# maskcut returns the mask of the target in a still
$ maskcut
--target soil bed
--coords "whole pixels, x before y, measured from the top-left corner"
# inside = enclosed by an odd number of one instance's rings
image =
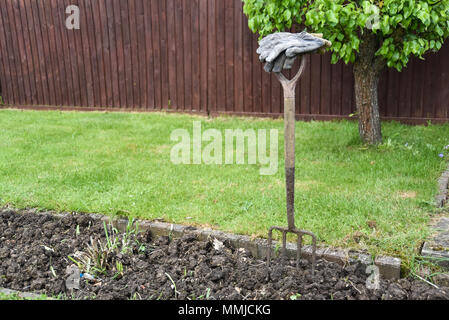
[[[193,299],[261,299],[265,300],[286,299],[449,299],[449,289],[437,289],[421,280],[403,279],[397,282],[380,280],[380,290],[369,290],[366,286],[367,276],[366,267],[361,264],[343,266],[325,261],[318,261],[315,277],[311,276],[310,265],[307,261],[301,261],[301,268],[296,270],[294,261],[274,260],[269,270],[264,262],[251,257],[243,250],[236,250],[226,243],[198,241],[192,234],[179,239],[164,237],[153,239],[148,232],[139,233],[131,242],[128,253],[113,252],[108,255],[105,263],[109,266],[104,273],[95,273],[95,280],[80,279],[79,289],[69,290],[66,284],[68,267],[73,267],[74,263],[69,257],[82,257],[92,242],[106,244],[108,240],[102,223],[87,215],[78,214],[62,217],[18,212],[8,209],[0,210],[0,287],[16,290],[40,293],[71,299]],[[118,271],[117,264],[123,265],[123,273]]]

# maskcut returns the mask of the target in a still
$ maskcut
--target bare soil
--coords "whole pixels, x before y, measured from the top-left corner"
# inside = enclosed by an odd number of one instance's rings
[[[318,261],[315,277],[311,275],[310,264],[303,260],[298,270],[294,261],[275,260],[269,269],[264,261],[254,259],[243,250],[236,250],[226,243],[217,250],[213,240],[207,242],[199,241],[191,234],[179,239],[164,237],[152,239],[150,232],[140,233],[137,238],[140,244],[134,244],[130,253],[126,254],[119,253],[110,258],[112,263],[118,261],[123,265],[123,276],[117,276],[116,270],[109,270],[104,274],[98,274],[95,281],[81,278],[79,290],[70,290],[66,288],[67,268],[74,264],[68,257],[79,251],[85,251],[91,240],[106,242],[103,223],[94,219],[88,215],[76,214],[61,217],[30,212],[19,212],[9,209],[0,209],[0,287],[21,291],[41,293],[72,299],[229,299],[233,300],[254,299],[270,300],[289,299],[336,299],[358,300],[449,299],[449,288],[437,289],[421,280],[403,279],[399,281],[380,281],[380,290],[369,290],[366,286],[367,277],[365,265],[357,264],[344,266],[324,261]],[[139,250],[143,244],[145,250]]]

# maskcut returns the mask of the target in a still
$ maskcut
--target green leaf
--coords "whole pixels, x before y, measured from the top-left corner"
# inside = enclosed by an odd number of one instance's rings
[[[337,16],[336,16],[335,12],[331,11],[328,11],[326,14],[328,22],[332,24],[337,24],[338,22]]]

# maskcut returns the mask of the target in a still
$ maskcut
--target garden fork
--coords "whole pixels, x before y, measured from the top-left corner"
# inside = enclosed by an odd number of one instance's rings
[[[316,238],[315,234],[309,231],[301,230],[296,228],[295,223],[294,197],[295,193],[295,89],[297,83],[304,71],[307,63],[305,55],[301,56],[301,65],[299,71],[290,81],[280,72],[276,72],[275,74],[282,85],[284,93],[284,118],[285,132],[284,136],[285,142],[285,164],[286,186],[287,216],[288,224],[288,228],[274,226],[269,229],[268,240],[268,244],[267,265],[270,266],[271,258],[273,230],[282,232],[282,255],[286,255],[287,234],[292,233],[297,235],[297,268],[301,258],[302,245],[303,237],[307,235],[312,238],[312,276],[315,272],[316,258]]]

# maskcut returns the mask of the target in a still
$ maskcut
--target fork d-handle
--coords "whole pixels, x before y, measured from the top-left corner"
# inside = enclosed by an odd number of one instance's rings
[[[284,93],[284,137],[285,145],[284,149],[285,153],[285,164],[286,186],[287,217],[288,223],[288,230],[292,231],[296,230],[295,223],[295,199],[294,201],[295,193],[295,124],[295,90],[297,83],[304,71],[306,64],[306,58],[302,56],[301,66],[295,77],[289,80],[281,73],[275,73],[277,77],[282,85]]]

